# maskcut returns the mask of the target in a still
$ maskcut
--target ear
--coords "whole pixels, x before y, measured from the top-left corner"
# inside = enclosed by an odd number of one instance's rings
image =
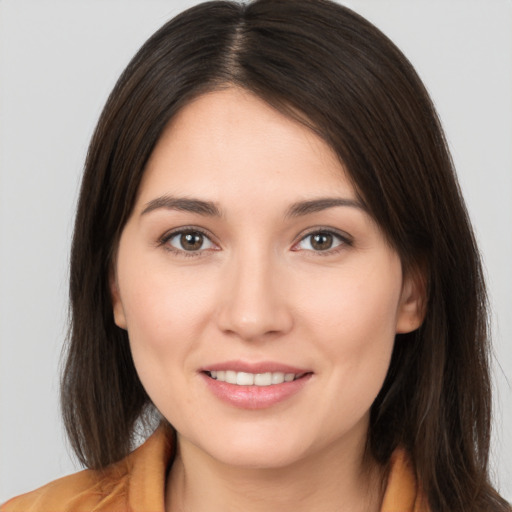
[[[402,289],[397,317],[396,328],[396,333],[409,333],[420,327],[425,317],[426,309],[427,288],[425,274],[422,270],[415,270],[407,273],[403,281]]]
[[[117,326],[125,330],[127,327],[125,314],[120,295],[119,287],[115,270],[111,269],[109,277],[109,285],[112,304],[113,310],[114,321]]]

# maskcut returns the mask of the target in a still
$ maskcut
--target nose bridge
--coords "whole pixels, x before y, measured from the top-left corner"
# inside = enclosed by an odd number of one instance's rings
[[[293,323],[291,313],[287,303],[284,291],[280,285],[283,275],[278,258],[268,248],[254,247],[245,247],[234,255],[226,266],[225,279],[221,294],[219,318],[219,326],[223,331],[237,334],[241,339],[252,340],[271,334],[285,333],[289,331]]]

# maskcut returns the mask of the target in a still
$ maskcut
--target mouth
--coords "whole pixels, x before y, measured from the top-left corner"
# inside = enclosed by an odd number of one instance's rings
[[[221,401],[239,409],[258,410],[269,408],[290,399],[295,395],[300,394],[302,389],[309,388],[308,384],[315,373],[309,369],[292,366],[279,362],[266,361],[252,362],[234,360],[216,363],[203,367],[199,371],[209,391]]]
[[[256,386],[265,387],[292,382],[304,377],[308,373],[293,373],[275,372],[253,373],[229,370],[213,370],[204,372],[211,378],[218,381],[239,386]]]

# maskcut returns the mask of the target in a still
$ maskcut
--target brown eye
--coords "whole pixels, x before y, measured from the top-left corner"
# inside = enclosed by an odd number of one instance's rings
[[[313,249],[320,251],[327,250],[331,248],[333,244],[333,238],[332,234],[328,233],[318,233],[311,236],[311,245]]]
[[[197,252],[213,248],[215,246],[208,237],[199,231],[183,231],[172,235],[168,238],[167,243],[175,250],[187,252]]]
[[[184,250],[192,251],[199,250],[203,243],[203,235],[200,233],[185,233],[180,235],[180,244]]]
[[[305,250],[313,252],[324,252],[328,253],[332,250],[345,245],[351,245],[351,242],[349,238],[337,233],[328,231],[317,231],[307,235],[296,245],[294,250]]]

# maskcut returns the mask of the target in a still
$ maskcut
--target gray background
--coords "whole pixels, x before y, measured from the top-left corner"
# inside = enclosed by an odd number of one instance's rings
[[[170,17],[196,2],[184,0],[0,0],[0,502],[79,468],[72,461],[62,432],[57,401],[59,353],[66,330],[67,261],[73,214],[86,147],[103,104],[118,75],[144,40]],[[512,500],[512,47],[512,2],[505,0],[352,0],[345,3],[372,21],[393,39],[415,65],[432,95],[443,120],[487,268],[494,319],[496,360],[494,374],[496,393],[492,464],[497,484],[507,499]]]

